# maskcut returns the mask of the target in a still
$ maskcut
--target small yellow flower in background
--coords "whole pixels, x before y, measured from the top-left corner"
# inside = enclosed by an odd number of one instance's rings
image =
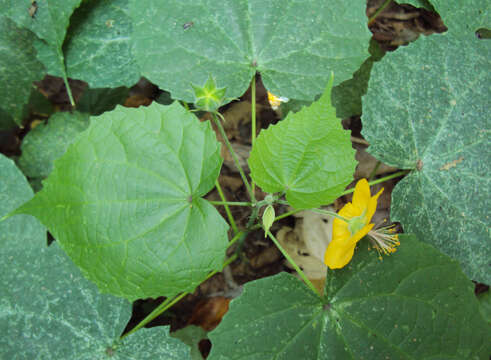
[[[380,190],[375,196],[371,196],[370,187],[366,179],[361,179],[356,184],[352,202],[348,203],[339,211],[338,215],[348,221],[335,218],[333,224],[332,239],[328,246],[324,256],[324,261],[327,266],[332,269],[336,269],[344,267],[352,259],[357,242],[368,234],[372,238],[372,242],[377,250],[381,253],[389,254],[395,251],[395,246],[399,245],[397,235],[392,235],[394,231],[393,227],[387,227],[377,230],[373,230],[374,224],[370,222],[375,212],[377,205],[377,201],[383,190]]]
[[[273,110],[277,110],[283,101],[284,102],[288,102],[289,100],[288,98],[284,97],[280,97],[273,94],[268,91],[267,96],[268,94],[268,100]]]

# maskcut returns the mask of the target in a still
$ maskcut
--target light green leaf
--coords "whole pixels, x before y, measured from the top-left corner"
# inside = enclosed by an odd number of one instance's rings
[[[201,122],[175,102],[169,106],[154,104],[145,108],[132,109],[120,107],[92,119],[89,129],[80,135],[63,156],[55,162],[55,169],[43,184],[44,188],[29,202],[21,207],[16,213],[28,213],[37,217],[50,231],[73,261],[81,268],[85,276],[96,283],[102,292],[107,292],[130,299],[173,295],[185,291],[192,291],[213,270],[221,269],[227,245],[227,225],[214,207],[202,198],[214,185],[221,167],[220,148],[209,122]]]
[[[64,154],[68,146],[75,140],[76,136],[88,127],[89,123],[89,119],[88,115],[76,112],[72,113],[64,112],[59,112],[50,117],[47,124],[41,124],[34,128],[24,137],[21,147],[22,154],[18,161],[18,165],[26,176],[30,178],[45,178],[52,172],[54,160],[58,158]]]
[[[489,112],[491,105],[490,87],[491,79],[491,42],[477,39],[472,32],[464,42],[450,34],[425,37],[384,57],[373,69],[368,93],[364,99],[363,118],[363,134],[370,143],[369,152],[382,161],[396,167],[414,170],[411,174],[397,184],[393,196],[391,218],[402,223],[405,231],[418,234],[420,238],[433,244],[446,254],[459,260],[464,270],[471,279],[491,284],[490,258],[491,252],[490,219],[486,205],[491,191],[489,176],[490,129]]]
[[[113,359],[189,359],[189,351],[185,345],[169,336],[167,328],[143,329],[128,337],[122,343],[118,339],[131,315],[131,304],[124,300],[107,295],[100,295],[95,286],[82,277],[81,273],[54,242],[48,249],[44,229],[37,220],[30,216],[22,215],[0,222],[0,285],[2,289],[0,297],[0,359],[107,359],[110,351]],[[0,154],[0,217],[13,210],[21,203],[31,198],[33,193],[22,173],[17,169],[12,161]]]
[[[28,30],[18,28],[14,22],[7,18],[0,15],[0,82],[2,85],[0,88],[0,110],[2,114],[0,118],[0,129],[7,128],[12,126],[12,118],[19,126],[22,122],[22,117],[25,104],[28,102],[31,91],[32,82],[41,79],[44,74],[43,67],[35,57],[35,50],[33,46],[34,34]]]
[[[431,2],[427,0],[401,0],[403,1],[398,1],[399,3],[404,4],[409,4],[419,8],[423,8],[430,11],[434,11],[434,9],[431,3],[433,0]]]
[[[399,250],[381,262],[374,251],[369,251],[364,243],[357,249],[352,262],[345,268],[328,272],[326,290],[327,298],[324,302],[313,294],[302,282],[293,276],[285,273],[246,284],[242,295],[231,302],[230,309],[219,326],[208,335],[213,345],[209,359],[293,359],[334,359],[338,360],[351,359],[487,359],[491,350],[491,327],[480,317],[477,301],[473,293],[473,284],[464,275],[457,264],[428,245],[416,241],[414,237],[402,235]]]
[[[251,152],[249,163],[252,179],[265,191],[271,193],[286,191],[286,198],[294,208],[312,208],[331,203],[343,190],[352,179],[356,164],[349,133],[342,128],[340,120],[336,118],[335,111],[330,102],[332,79],[326,90],[320,99],[297,113],[289,113],[287,117],[279,123],[261,131]]]
[[[92,87],[97,88],[125,86],[129,87],[135,84],[140,77],[139,69],[132,55],[130,37],[132,30],[132,24],[128,12],[128,0],[120,0],[106,1],[90,0],[83,3],[73,14],[64,48],[68,76],[86,81]]]
[[[100,115],[103,113],[114,109],[116,105],[124,103],[129,93],[129,89],[125,87],[120,87],[116,88],[98,88],[85,90],[77,105],[77,111],[89,113],[92,115]]]
[[[190,102],[194,99],[191,84],[202,85],[210,75],[215,77],[218,87],[227,87],[226,96],[231,98],[241,96],[249,86],[252,76],[258,71],[266,88],[276,95],[295,99],[310,100],[323,91],[331,72],[335,73],[337,82],[346,81],[368,56],[366,48],[371,35],[367,28],[365,11],[366,1],[358,0],[349,2],[316,0],[307,2],[276,0],[272,1],[244,0],[210,1],[176,0],[161,2],[150,0],[130,0],[130,12],[134,22],[134,31],[133,35],[134,53],[143,75],[160,87],[171,92],[173,98]]]

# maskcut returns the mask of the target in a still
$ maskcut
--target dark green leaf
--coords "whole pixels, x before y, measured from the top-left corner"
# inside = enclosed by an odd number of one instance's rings
[[[24,106],[28,101],[31,91],[33,81],[40,80],[44,73],[42,65],[36,59],[36,54],[33,44],[35,37],[33,33],[25,29],[18,28],[14,22],[7,18],[0,15],[0,82],[2,85],[0,89],[0,108],[2,114],[0,117],[0,129],[7,128],[12,126],[12,120],[21,125]]]
[[[293,359],[334,359],[338,360],[351,359],[487,359],[491,350],[491,328],[482,318],[478,310],[478,304],[473,292],[473,284],[464,275],[457,264],[430,246],[419,242],[410,236],[401,236],[401,245],[396,253],[381,262],[374,251],[368,251],[365,242],[359,246],[351,263],[345,268],[328,272],[326,291],[328,300],[322,302],[300,281],[293,276],[285,273],[246,284],[242,295],[231,302],[230,309],[219,326],[209,334],[213,346],[209,359]]]
[[[471,32],[465,41],[449,34],[425,37],[384,57],[373,69],[368,93],[364,100],[363,119],[363,134],[370,143],[369,152],[385,163],[400,168],[413,169],[412,173],[398,184],[393,193],[392,218],[402,223],[406,232],[416,233],[422,239],[433,244],[443,252],[459,260],[470,278],[486,283],[491,283],[491,237],[489,232],[490,222],[487,204],[491,190],[489,175],[491,169],[489,160],[490,138],[489,110],[491,106],[490,86],[491,78],[491,42],[479,39]]]
[[[134,22],[134,31],[133,35],[134,53],[143,75],[158,86],[171,92],[173,98],[193,102],[192,84],[201,86],[210,75],[216,78],[218,87],[226,87],[228,98],[238,97],[246,91],[254,74],[258,71],[266,88],[277,96],[306,100],[311,100],[324,90],[330,73],[335,72],[337,83],[348,79],[367,57],[366,47],[371,35],[366,25],[365,1],[359,0],[349,2],[317,0],[306,2],[276,0],[272,1],[237,0],[221,2],[211,1],[176,0],[161,2],[150,0],[130,0],[130,13]]]
[[[220,148],[209,122],[201,122],[175,102],[169,106],[153,105],[136,109],[117,107],[114,111],[92,118],[90,128],[81,134],[62,157],[55,161],[55,168],[44,184],[44,189],[16,212],[34,214],[50,231],[62,247],[88,278],[95,282],[103,292],[107,292],[130,299],[173,295],[185,291],[192,291],[213,270],[221,269],[227,245],[227,225],[215,208],[202,198],[214,185],[221,167]]]
[[[91,87],[98,88],[108,87],[112,88],[122,86],[130,87],[136,83],[140,77],[139,69],[132,55],[130,37],[132,30],[132,24],[128,12],[128,0],[116,0],[108,1],[90,0],[83,3],[73,14],[68,32],[67,39],[64,49],[68,76],[86,81]]]
[[[129,89],[125,87],[120,87],[116,88],[106,88],[86,89],[77,105],[77,110],[81,112],[85,112],[91,115],[100,115],[103,113],[114,109],[116,105],[124,103],[125,99],[128,97]]]
[[[34,128],[24,137],[21,147],[22,154],[18,161],[19,166],[27,177],[32,178],[45,178],[52,172],[54,160],[58,158],[64,154],[68,146],[75,140],[76,136],[88,127],[89,123],[89,117],[85,114],[77,113],[59,112],[50,117],[47,124],[41,124]]]

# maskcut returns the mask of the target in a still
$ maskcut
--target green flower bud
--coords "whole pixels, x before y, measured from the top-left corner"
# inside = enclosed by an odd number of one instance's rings
[[[275,216],[275,211],[273,206],[272,205],[268,205],[265,210],[262,217],[262,220],[265,233],[265,238],[267,235],[267,233],[271,227],[274,222]]]

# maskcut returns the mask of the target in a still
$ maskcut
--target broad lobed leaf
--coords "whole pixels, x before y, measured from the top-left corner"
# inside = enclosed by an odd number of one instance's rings
[[[45,230],[34,217],[24,215],[11,218],[0,223],[0,269],[2,273],[0,280],[2,291],[0,295],[0,330],[3,335],[0,339],[0,359],[108,359],[151,359],[160,358],[180,360],[189,358],[189,349],[181,342],[169,336],[168,328],[143,329],[119,342],[119,338],[131,315],[131,304],[124,300],[100,294],[95,286],[83,278],[76,266],[72,263],[55,242],[48,248],[46,244]],[[14,209],[23,201],[30,198],[34,195],[25,178],[12,161],[0,154],[0,218]]]
[[[55,162],[55,168],[44,184],[44,188],[29,202],[15,212],[35,215],[50,231],[62,247],[88,278],[96,283],[102,292],[107,292],[130,299],[174,295],[183,291],[192,291],[213,270],[221,269],[227,244],[227,224],[212,205],[200,198],[213,187],[222,163],[219,153],[219,145],[209,123],[200,123],[196,117],[182,108],[177,102],[169,106],[153,105],[146,108],[132,109],[119,107],[98,117],[92,118],[90,128],[80,135],[63,156]]]
[[[395,254],[380,261],[374,251],[369,251],[365,243],[360,244],[353,260],[346,268],[327,272],[326,300],[319,299],[300,281],[293,276],[285,273],[246,284],[242,296],[232,301],[228,312],[221,323],[209,336],[213,344],[209,359],[335,359],[472,359],[487,359],[491,350],[488,340],[491,335],[491,328],[480,315],[477,301],[473,293],[473,284],[464,275],[457,264],[430,246],[418,241],[412,236],[401,235],[401,245]]]
[[[488,95],[491,81],[491,41],[477,39],[473,29],[456,35],[449,30],[447,34],[421,38],[414,43],[386,56],[374,66],[363,108],[363,134],[370,143],[369,152],[387,164],[400,168],[413,169],[412,173],[399,183],[393,192],[392,219],[402,222],[406,232],[414,232],[422,239],[433,244],[446,254],[459,260],[468,276],[477,281],[491,283],[491,236],[489,232],[490,222],[486,205],[491,191],[489,158],[490,146],[489,133],[490,129],[489,114],[491,99]],[[457,8],[455,12],[460,13],[463,9]]]
[[[227,88],[226,96],[231,98],[241,96],[247,89],[254,74],[259,72],[267,89],[277,95],[296,99],[311,100],[324,90],[330,73],[334,71],[338,83],[350,78],[352,74],[368,56],[367,45],[371,35],[366,26],[365,1],[359,0],[349,2],[316,0],[312,1],[287,1],[229,0],[220,2],[212,1],[175,0],[163,2],[148,0],[130,0],[130,11],[134,24],[133,37],[134,53],[143,75],[158,86],[171,92],[174,98],[192,102],[192,85],[202,85],[210,75],[216,77],[218,86]],[[299,13],[303,20],[299,21]]]

